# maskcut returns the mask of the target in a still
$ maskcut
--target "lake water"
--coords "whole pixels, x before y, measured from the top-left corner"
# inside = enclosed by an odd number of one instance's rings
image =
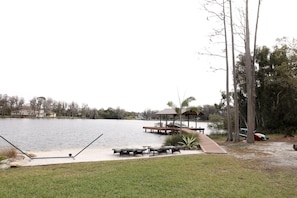
[[[83,148],[93,141],[100,135],[103,134],[98,140],[93,143],[90,147],[95,148],[114,148],[137,147],[141,147],[146,145],[155,146],[161,146],[167,136],[145,132],[144,131],[143,126],[153,126],[159,121],[127,120],[104,120],[74,119],[0,119],[0,135],[2,136],[24,151],[42,151],[57,150],[79,148]],[[205,128],[205,134],[211,133],[211,130],[206,127],[208,123],[202,122],[198,122],[197,127]],[[0,148],[9,146],[10,145],[1,138],[0,139]],[[191,123],[189,126],[196,127],[196,123]]]

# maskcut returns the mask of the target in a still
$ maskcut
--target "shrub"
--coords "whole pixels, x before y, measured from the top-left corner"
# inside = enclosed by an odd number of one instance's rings
[[[210,136],[209,137],[212,139],[219,140],[217,139],[222,139],[227,137],[227,133],[212,133],[208,135]]]
[[[175,146],[179,145],[178,142],[182,141],[182,135],[178,134],[173,134],[175,135],[171,135],[169,136],[165,139],[164,146]]]
[[[178,143],[183,146],[187,149],[198,149],[199,146],[198,141],[198,136],[196,135],[183,135],[182,137],[182,141]]]
[[[199,143],[198,134],[177,134],[169,136],[165,139],[164,146],[183,146],[188,149],[199,149]]]
[[[8,158],[5,156],[0,155],[0,161],[5,160]]]
[[[17,150],[13,148],[6,148],[8,149],[4,149],[0,150],[0,156],[10,158],[16,158],[17,154]]]
[[[211,128],[219,129],[223,129],[225,128],[224,119],[222,118],[223,117],[217,114],[210,114],[209,117],[210,124],[207,125]]]

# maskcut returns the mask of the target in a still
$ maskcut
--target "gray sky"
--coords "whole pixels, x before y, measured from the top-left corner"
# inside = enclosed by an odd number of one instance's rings
[[[210,47],[208,42],[213,23],[206,20],[207,14],[201,10],[201,0],[152,0],[148,1],[138,0],[101,0],[95,1],[59,0],[45,1],[41,0],[29,1],[17,0],[15,1],[0,1],[0,66],[1,70],[0,85],[0,94],[16,95],[25,98],[26,102],[35,97],[41,96],[50,97],[57,101],[76,102],[80,105],[87,104],[92,108],[115,108],[119,107],[128,111],[160,110],[166,108],[168,100],[178,104],[178,92],[181,99],[193,96],[197,99],[192,105],[214,104],[220,101],[220,91],[225,91],[225,71],[212,72],[211,67],[224,67],[225,61],[217,58],[198,55],[206,47]],[[274,39],[286,36],[290,37],[297,35],[297,31],[291,19],[296,19],[296,2],[292,0],[263,0],[259,28],[258,45],[266,45],[270,47],[276,44]],[[251,26],[255,25],[252,20]]]

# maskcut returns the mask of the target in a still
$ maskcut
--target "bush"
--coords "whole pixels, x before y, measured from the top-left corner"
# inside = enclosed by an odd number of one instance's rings
[[[209,137],[212,139],[218,140],[219,139],[223,139],[227,137],[227,133],[212,133],[208,135],[210,136]]]
[[[217,114],[210,114],[209,117],[210,124],[207,126],[217,129],[224,129],[225,127],[224,121],[223,117]]]
[[[189,149],[199,149],[199,143],[198,134],[176,134],[174,135],[168,136],[165,140],[164,144],[162,145],[167,146],[184,146]]]
[[[164,144],[162,145],[167,146],[177,146],[179,145],[178,142],[182,141],[182,135],[178,134],[173,134],[175,135],[171,135],[166,138]]]
[[[8,158],[16,158],[17,154],[17,150],[13,148],[7,148],[9,149],[4,149],[0,150],[0,156]]]
[[[0,155],[0,161],[5,160],[8,158],[5,156]]]
[[[198,139],[198,135],[183,135],[182,137],[182,141],[178,143],[181,145],[185,148],[188,149],[197,149],[199,148]]]

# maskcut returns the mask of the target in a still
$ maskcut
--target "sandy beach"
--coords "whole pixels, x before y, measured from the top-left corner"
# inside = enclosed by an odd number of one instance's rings
[[[69,156],[70,153],[73,157],[74,156],[81,151],[79,149],[75,150],[67,150],[43,151],[29,152],[36,155],[36,158],[31,159],[27,157],[21,162],[22,166],[36,166],[43,165],[62,164],[67,163],[90,162],[107,161],[114,160],[130,160],[144,158],[163,157],[167,157],[181,155],[200,154],[204,153],[200,150],[181,150],[179,154],[179,152],[163,154],[157,154],[153,155],[152,153],[148,154],[139,155],[133,156],[135,155],[124,155],[114,154],[112,148],[104,149],[97,149],[91,148],[85,150],[79,154],[74,158]]]

